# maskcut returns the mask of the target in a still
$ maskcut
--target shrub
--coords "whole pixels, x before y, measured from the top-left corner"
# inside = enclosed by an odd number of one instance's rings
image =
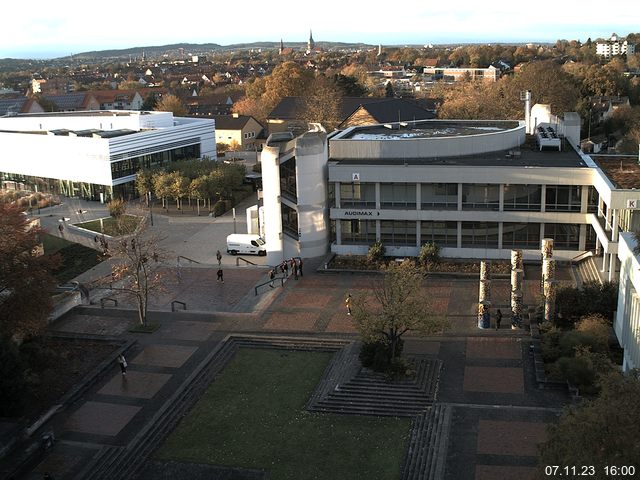
[[[601,348],[593,351],[607,351],[608,349],[610,332],[611,328],[609,323],[606,318],[599,314],[592,314],[582,318],[576,325],[576,330],[590,336]]]
[[[24,373],[24,367],[18,349],[14,343],[7,339],[0,337],[0,417],[7,416],[11,416],[20,413],[23,406],[23,398],[26,388],[26,383]]]
[[[383,340],[377,340],[379,341],[367,342],[362,345],[359,357],[363,366],[379,372],[387,372],[393,362],[391,358],[391,346],[387,341]],[[403,349],[404,342],[401,338],[397,343],[396,348],[396,359],[399,358]]]
[[[108,204],[108,208],[110,216],[117,218],[125,214],[126,207],[124,201],[121,199],[113,199]]]
[[[560,340],[562,334],[561,330],[555,327],[551,327],[542,337],[541,346],[544,361],[548,363],[553,363],[561,357]]]
[[[214,204],[213,209],[213,215],[217,217],[222,215],[227,211],[226,206],[226,202],[223,200],[219,200]]]
[[[438,263],[440,260],[440,247],[434,243],[430,242],[422,245],[418,257],[418,261],[422,264],[427,268],[434,264]]]
[[[596,379],[596,374],[587,358],[583,357],[562,357],[557,362],[558,369],[562,377],[585,392],[590,390],[594,387]]]
[[[582,289],[578,289],[574,287],[565,286],[558,289],[556,300],[556,311],[562,313],[562,319],[556,315],[556,325],[565,328],[570,328],[580,318],[593,313],[599,314],[605,318],[611,320],[613,319],[613,313],[617,307],[617,284],[610,282],[606,282],[602,284],[594,282],[588,282],[583,285]]]
[[[415,371],[411,362],[408,361],[404,358],[398,357],[393,358],[385,371],[388,379],[392,381],[406,378],[415,376]]]
[[[371,263],[376,263],[380,262],[384,259],[385,253],[385,248],[382,242],[379,241],[372,244],[369,248],[367,256],[367,260]]]
[[[598,338],[590,333],[573,330],[562,333],[559,341],[559,345],[561,356],[566,357],[570,357],[574,356],[577,348],[583,347],[587,347],[594,352],[605,353],[608,349],[608,343],[602,343]]]

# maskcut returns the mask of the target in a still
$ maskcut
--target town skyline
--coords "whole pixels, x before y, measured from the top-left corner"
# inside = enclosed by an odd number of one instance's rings
[[[46,59],[93,51],[159,46],[179,43],[231,45],[241,43],[266,42],[304,42],[312,31],[315,42],[338,42],[393,46],[462,43],[550,43],[560,39],[585,41],[589,38],[607,38],[613,33],[623,36],[636,30],[640,16],[632,1],[623,0],[617,4],[616,12],[626,12],[602,20],[572,1],[553,5],[553,11],[541,8],[525,10],[504,0],[485,5],[463,0],[454,7],[445,4],[425,6],[413,1],[398,9],[381,6],[375,9],[363,2],[344,4],[329,0],[311,14],[291,0],[279,1],[275,7],[265,8],[253,0],[247,3],[242,17],[235,18],[228,10],[216,9],[208,5],[197,5],[195,11],[185,13],[184,24],[165,11],[149,10],[147,5],[129,4],[116,0],[109,5],[117,11],[126,9],[128,21],[110,22],[108,28],[94,23],[80,0],[70,0],[63,11],[52,11],[40,0],[35,0],[33,9],[26,15],[15,6],[9,6],[7,18],[12,18],[0,33],[0,58],[21,58]],[[227,21],[220,21],[221,14]]]

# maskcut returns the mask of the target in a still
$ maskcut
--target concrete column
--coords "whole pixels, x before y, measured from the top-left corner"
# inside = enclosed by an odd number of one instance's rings
[[[458,183],[458,204],[457,209],[458,211],[462,211],[462,198],[463,200],[462,193],[463,185],[462,183]]]
[[[511,250],[511,269],[513,270],[520,269],[518,270],[523,270],[523,257],[522,250],[517,249],[515,250]]]
[[[617,242],[618,240],[619,224],[619,210],[615,209],[612,209],[612,228],[611,239],[613,242]]]
[[[498,248],[500,251],[503,247],[503,222],[499,222],[498,225]]]
[[[611,230],[612,222],[612,210],[611,208],[607,208],[606,217],[606,221],[605,230]]]
[[[376,220],[376,241],[380,241],[381,239],[381,229],[380,220]]]
[[[422,184],[418,183],[416,185],[416,210],[420,211],[421,209],[421,185]]]
[[[265,228],[265,237],[267,253],[267,264],[272,265],[276,265],[280,263],[284,260],[284,245],[282,225],[281,204],[280,175],[279,167],[280,163],[279,155],[280,151],[278,146],[273,147],[264,147],[261,157],[262,166],[263,188],[263,196]]]
[[[608,257],[611,254],[603,253],[602,259],[602,263],[601,272],[603,273],[607,272]]]
[[[341,223],[341,219],[337,219],[335,220],[336,238],[336,245],[341,245],[342,243],[341,236],[342,238],[342,233],[341,229],[342,225]]]
[[[541,251],[543,259],[547,258],[548,259],[552,258],[553,256],[553,239],[549,238],[543,238],[541,244]]]
[[[601,244],[599,239],[600,238],[596,236],[596,255],[599,255],[601,250]]]
[[[586,249],[586,231],[587,225],[580,225],[579,230],[579,245],[578,250],[582,251]]]
[[[480,279],[481,281],[486,280],[490,280],[491,278],[491,262],[489,261],[481,261],[480,264]]]
[[[617,280],[616,274],[617,262],[617,255],[615,254],[609,254],[610,258],[608,276],[608,280],[609,282],[613,282]]]
[[[334,185],[335,208],[341,208],[341,182],[335,182]]]
[[[419,249],[422,244],[421,233],[421,221],[419,220],[415,222],[416,234],[416,245]]]
[[[546,210],[546,185],[542,184],[544,185],[541,185],[541,212],[545,212]]]
[[[461,232],[462,225],[461,227],[462,222],[458,220],[457,225],[457,248],[461,248],[461,243],[462,231]]]
[[[381,191],[380,184],[381,183],[377,182],[375,184],[375,193],[376,205],[376,209],[379,210],[380,208],[381,202],[380,193]]]
[[[504,211],[504,184],[500,184],[499,187],[499,211],[502,212]]]
[[[589,186],[584,185],[582,186],[581,195],[581,213],[587,213],[588,209],[588,200]]]

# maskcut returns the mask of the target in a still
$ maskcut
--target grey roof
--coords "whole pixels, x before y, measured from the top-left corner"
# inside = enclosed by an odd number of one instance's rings
[[[225,130],[241,130],[248,122],[253,117],[249,116],[240,115],[236,117],[232,115],[213,115],[209,118],[215,119],[215,123],[216,129]]]
[[[48,95],[44,96],[45,100],[52,102],[61,110],[68,110],[84,108],[83,107],[84,102],[87,95],[86,93],[73,93],[75,94],[59,95]]]
[[[0,117],[8,114],[16,113],[16,114],[21,112],[24,105],[29,99],[22,97],[21,98],[1,99],[0,102]]]
[[[400,117],[401,121],[410,120],[419,120],[436,118],[434,113],[418,105],[416,102],[404,99],[388,98],[358,97],[342,97],[340,104],[340,117],[343,122],[362,106],[380,123],[385,123],[395,121]],[[305,97],[284,97],[274,109],[269,113],[268,118],[289,119],[299,119],[302,115],[305,109]]]

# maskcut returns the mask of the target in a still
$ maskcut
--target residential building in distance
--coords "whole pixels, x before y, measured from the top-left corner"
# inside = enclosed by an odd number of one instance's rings
[[[234,142],[243,149],[251,148],[255,145],[263,130],[262,126],[254,117],[235,114],[229,115],[214,115],[209,118],[215,119],[216,131],[216,143],[222,143],[230,145]]]
[[[423,68],[423,74],[432,76],[435,79],[441,79],[445,81],[458,81],[467,80],[495,82],[500,78],[501,71],[492,65],[486,68],[457,68],[443,67],[427,66]]]
[[[596,42],[596,54],[606,59],[609,59],[615,56],[622,55],[631,55],[635,53],[635,44],[629,42],[624,38],[620,38],[614,32],[608,41],[600,42]]]
[[[36,100],[20,96],[20,97],[0,99],[0,117],[15,115],[21,113],[35,113],[44,112],[44,110],[40,104]]]
[[[215,138],[215,124],[213,120],[174,117],[171,112],[121,111],[103,111],[21,114],[0,118],[0,180],[35,190],[104,201],[113,198],[132,198],[136,196],[135,187],[136,172],[141,168],[147,168],[185,159],[200,158],[216,159]]]

